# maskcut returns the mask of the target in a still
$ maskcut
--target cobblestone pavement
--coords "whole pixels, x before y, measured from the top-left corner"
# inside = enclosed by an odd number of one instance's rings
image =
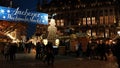
[[[56,56],[54,65],[52,66],[47,66],[47,64],[45,64],[40,60],[36,60],[34,59],[35,55],[36,54],[17,54],[16,60],[14,61],[8,61],[4,60],[4,58],[1,54],[0,57],[0,68],[117,68],[117,64],[115,62],[111,62],[96,60],[90,60],[78,58],[67,56],[60,56],[62,55]]]

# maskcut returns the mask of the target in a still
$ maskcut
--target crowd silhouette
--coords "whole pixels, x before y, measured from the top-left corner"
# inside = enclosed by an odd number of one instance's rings
[[[87,49],[85,53],[83,53],[82,46],[82,44],[80,43],[77,44],[75,49],[76,49],[75,53],[73,53],[77,55],[75,56],[79,58],[86,58],[90,60],[95,60],[93,59],[97,60],[110,61],[110,62],[115,61],[116,58],[116,61],[119,67],[120,68],[120,39],[116,39],[114,44],[112,40],[96,40],[94,41],[92,40],[88,42]],[[55,51],[53,47],[54,46],[53,43],[49,42],[48,43],[47,45],[44,45],[43,42],[40,41],[35,44],[37,45],[32,44],[32,42],[26,43],[23,45],[20,43],[19,45],[15,43],[11,43],[9,42],[5,44],[7,45],[5,45],[3,50],[1,51],[3,54],[5,58],[5,60],[7,60],[14,61],[16,58],[16,53],[20,52],[18,51],[22,52],[19,50],[23,50],[23,52],[28,53],[28,54],[31,53],[32,48],[33,50],[34,48],[36,52],[35,53],[35,58],[36,60],[40,60],[44,62],[45,64],[50,65],[54,65],[54,62],[56,53],[53,51]],[[69,45],[66,45],[68,46],[64,49],[70,50],[68,49],[69,47]],[[65,51],[65,56],[67,52],[68,51]]]

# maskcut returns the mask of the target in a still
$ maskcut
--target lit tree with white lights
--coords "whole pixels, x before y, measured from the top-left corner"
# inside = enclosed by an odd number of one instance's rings
[[[48,27],[48,38],[47,36],[48,41],[52,42],[54,44],[56,37],[57,28],[55,26],[56,24],[54,19],[51,19],[49,24],[50,24]]]

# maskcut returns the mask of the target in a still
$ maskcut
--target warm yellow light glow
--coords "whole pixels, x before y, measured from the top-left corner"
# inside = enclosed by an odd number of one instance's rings
[[[77,24],[80,26],[81,24],[81,22]]]
[[[59,46],[60,41],[58,40],[60,39],[56,39],[55,41],[55,45],[58,46]]]
[[[86,18],[83,18],[83,25],[86,25]]]
[[[56,38],[57,29],[55,25],[56,25],[55,20],[56,19],[50,19],[52,20],[48,23],[50,24],[48,27],[48,34],[47,38],[50,42],[54,43],[55,38]]]
[[[20,40],[16,39],[15,39],[11,42],[16,43],[20,42]]]
[[[89,24],[91,24],[91,20],[89,16],[87,19],[87,24],[91,25]]]
[[[54,25],[52,26],[56,25],[55,20],[56,19],[50,19],[50,25]]]
[[[48,44],[48,40],[47,39],[43,39],[43,44],[46,46]]]
[[[8,35],[11,39],[15,39],[16,38],[11,35],[12,34],[7,34],[7,37]]]
[[[120,31],[117,32],[120,37]]]
[[[61,26],[64,26],[64,22],[61,22]]]
[[[21,42],[19,41],[21,40],[17,39],[10,34],[9,33],[5,35],[9,36],[12,40],[12,43],[14,43]]]
[[[116,44],[116,42],[114,41],[111,43]]]

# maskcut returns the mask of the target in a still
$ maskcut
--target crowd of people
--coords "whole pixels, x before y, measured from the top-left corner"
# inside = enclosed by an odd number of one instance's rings
[[[93,59],[108,61],[113,61],[114,59],[114,57],[116,57],[118,65],[119,65],[119,68],[120,68],[120,39],[118,39],[117,38],[116,43],[112,43],[114,42],[112,40],[108,40],[102,41],[104,40],[94,41],[89,41],[88,45],[87,46],[86,52],[83,52],[82,48],[82,44],[80,43],[79,42],[76,46],[76,53],[75,53],[77,57],[85,58],[83,57],[90,59],[90,60]],[[50,42],[49,41],[47,45],[45,45],[41,42],[37,42],[35,47],[34,43],[33,45],[32,42],[30,42],[25,44],[24,43],[24,47],[22,44],[18,46],[16,43],[7,43],[4,47],[3,51],[2,52],[4,55],[6,60],[15,60],[16,58],[16,54],[18,50],[22,50],[21,49],[21,47],[25,49],[22,49],[23,50],[28,53],[30,53],[32,48],[36,49],[35,50],[35,55],[36,53],[35,58],[37,60],[42,60],[43,62],[49,64],[47,65],[52,65],[54,64],[54,60],[56,53],[54,47],[53,49],[53,44]]]
[[[113,62],[117,62],[118,64],[118,68],[120,68],[120,39],[116,39],[115,41],[109,40],[97,40],[91,41],[93,40],[89,41],[89,42],[87,46],[86,52],[83,52],[82,49],[82,45],[81,44],[77,44],[76,47],[76,55],[77,57],[86,58],[91,60],[95,59],[96,60],[100,60]]]
[[[9,43],[6,43],[2,50],[3,51],[1,51],[5,58],[5,60],[7,60],[14,61],[16,58],[16,53],[21,52],[30,54],[28,53],[31,53],[31,50],[34,49],[35,51],[35,59],[38,60],[42,60],[43,62],[48,64],[49,65],[53,65],[54,63],[54,59],[55,53],[53,48],[53,44],[50,42],[49,41],[47,45],[45,45],[41,42],[37,42],[35,46],[32,42],[30,42],[22,44],[20,42],[19,46],[17,43],[13,43],[7,42]]]
[[[111,40],[107,40],[105,41],[102,40],[98,41],[94,42],[96,41],[91,42],[93,41],[89,41],[88,45],[87,46],[87,51],[86,54],[88,58],[89,56],[89,59],[94,59],[107,60],[107,58],[109,55],[114,53],[114,45]]]
[[[54,55],[55,57],[53,46],[54,45],[50,42],[49,41],[47,45],[42,44],[42,42],[38,42],[36,45],[36,56],[35,57],[37,60],[42,59],[43,62],[48,64],[48,65],[52,64],[53,66],[54,60]]]
[[[5,57],[6,60],[13,60],[11,61],[15,60],[16,56],[17,48],[17,44],[15,43],[10,43],[8,42],[4,47],[3,51],[2,52]]]

